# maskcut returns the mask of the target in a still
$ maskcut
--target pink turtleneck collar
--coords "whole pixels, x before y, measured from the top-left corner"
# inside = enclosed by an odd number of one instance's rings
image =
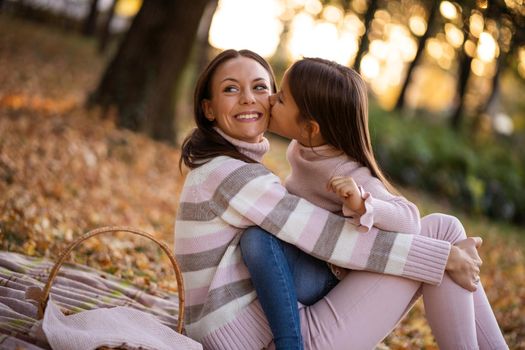
[[[270,147],[269,141],[265,137],[258,143],[251,143],[236,139],[230,136],[225,133],[217,127],[213,128],[225,139],[236,147],[239,152],[245,155],[258,162],[260,162],[265,154],[269,151]]]

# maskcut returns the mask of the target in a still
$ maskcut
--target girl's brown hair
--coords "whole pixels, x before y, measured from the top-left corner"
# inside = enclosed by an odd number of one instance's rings
[[[211,83],[214,73],[220,65],[227,61],[241,56],[249,58],[254,60],[263,66],[270,75],[272,93],[276,92],[275,77],[271,67],[266,60],[254,52],[249,50],[234,50],[230,49],[222,52],[213,59],[207,66],[201,74],[197,82],[194,93],[194,120],[196,124],[196,128],[185,138],[182,144],[182,151],[179,163],[180,168],[183,163],[191,169],[197,168],[213,158],[224,155],[250,163],[257,162],[239,152],[236,147],[226,140],[214,130],[214,122],[207,119],[205,115],[202,103],[205,99],[211,99]]]
[[[294,63],[287,72],[288,81],[290,92],[299,109],[301,121],[314,121],[319,124],[321,134],[325,141],[343,152],[351,158],[370,169],[371,173],[383,182],[389,191],[395,194],[400,194],[391,183],[387,180],[375,159],[372,148],[368,125],[368,101],[366,85],[359,74],[352,69],[328,60],[317,58],[305,58]]]

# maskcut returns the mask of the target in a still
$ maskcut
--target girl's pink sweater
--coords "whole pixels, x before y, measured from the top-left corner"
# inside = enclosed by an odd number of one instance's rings
[[[335,213],[343,214],[347,217],[353,217],[352,222],[356,224],[360,232],[367,232],[373,226],[382,230],[418,234],[420,230],[420,215],[416,205],[408,201],[404,197],[391,194],[380,180],[372,175],[367,167],[362,166],[340,151],[329,145],[314,147],[306,147],[293,140],[288,147],[287,157],[291,167],[291,173],[285,181],[286,188],[291,193],[308,200],[318,206]],[[359,217],[348,208],[344,206],[341,198],[334,193],[327,190],[327,185],[330,179],[335,176],[351,176],[360,188],[362,196],[365,201],[366,213]]]

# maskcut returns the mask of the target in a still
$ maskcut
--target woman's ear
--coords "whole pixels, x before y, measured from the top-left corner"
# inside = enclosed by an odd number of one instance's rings
[[[202,108],[206,117],[209,121],[213,121],[215,120],[215,116],[214,115],[213,110],[211,107],[211,101],[207,99],[204,99],[202,102]]]

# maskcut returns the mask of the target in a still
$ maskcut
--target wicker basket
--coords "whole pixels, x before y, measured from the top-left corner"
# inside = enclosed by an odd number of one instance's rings
[[[178,313],[178,319],[177,332],[182,333],[184,317],[184,287],[182,275],[180,268],[173,254],[167,245],[146,232],[134,228],[122,226],[110,226],[92,230],[79,237],[68,246],[60,255],[57,261],[51,270],[46,284],[38,300],[38,319],[42,319],[49,299],[49,296],[53,282],[57,275],[58,271],[65,261],[72,250],[84,241],[94,236],[105,233],[126,232],[145,237],[158,244],[163,251],[168,255],[176,276],[178,291],[179,308]]]

